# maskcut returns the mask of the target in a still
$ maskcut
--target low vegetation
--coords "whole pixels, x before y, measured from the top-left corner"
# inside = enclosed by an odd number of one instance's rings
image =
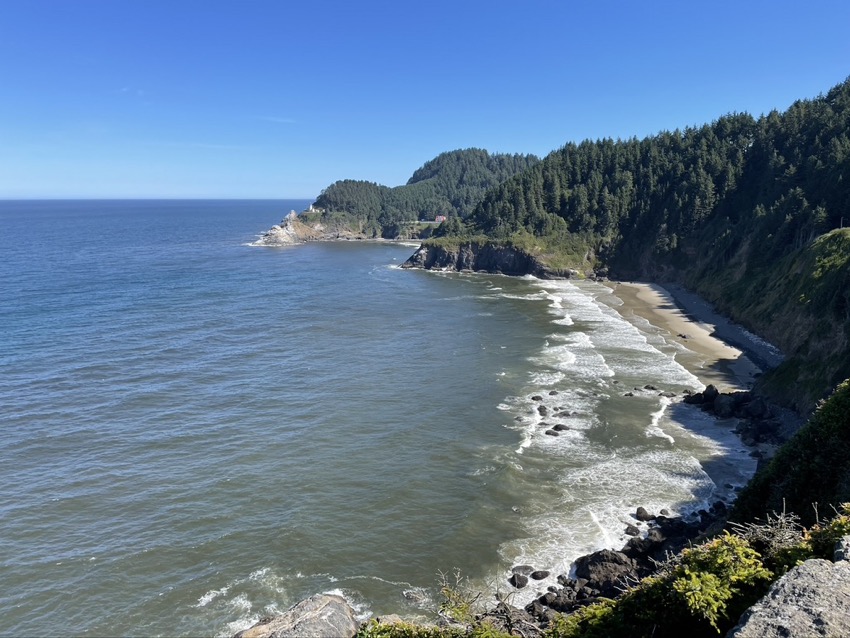
[[[775,514],[763,520],[735,526],[734,530],[686,550],[660,566],[656,574],[645,579],[618,597],[588,605],[569,615],[559,615],[548,626],[539,628],[537,635],[547,638],[703,638],[716,638],[723,635],[736,624],[742,613],[766,592],[771,583],[793,566],[811,558],[831,559],[836,542],[850,532],[850,504],[844,504],[831,519],[804,530],[793,515]],[[440,625],[423,625],[369,621],[360,631],[359,638],[500,638],[529,635],[528,630],[511,633],[491,624],[492,615],[482,614],[470,617],[468,608],[463,604],[460,617],[450,617],[450,605],[441,609],[451,622]],[[445,600],[454,600],[458,595],[443,588]],[[462,593],[461,600],[469,599]]]
[[[840,503],[850,501],[850,378],[838,386],[832,396],[817,409],[810,420],[786,443],[780,448],[770,463],[755,475],[738,497],[731,516],[732,520],[746,522],[765,516],[765,512],[790,510],[797,513],[805,525],[817,524],[819,513],[828,513]]]

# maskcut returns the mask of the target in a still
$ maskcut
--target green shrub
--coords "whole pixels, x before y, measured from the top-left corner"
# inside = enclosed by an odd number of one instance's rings
[[[687,550],[663,568],[659,575],[647,579],[615,601],[604,601],[584,608],[573,614],[554,623],[550,635],[554,638],[596,638],[684,636],[716,636],[729,629],[739,617],[768,587],[772,574],[763,564],[760,557],[744,539],[728,534]]]
[[[833,394],[819,407],[810,420],[786,443],[781,447],[772,461],[756,474],[739,496],[729,519],[743,523],[764,517],[767,512],[783,510],[784,506],[800,515],[804,525],[811,525],[817,522],[816,510],[811,507],[814,503],[823,511],[850,500],[850,379],[837,386]]]

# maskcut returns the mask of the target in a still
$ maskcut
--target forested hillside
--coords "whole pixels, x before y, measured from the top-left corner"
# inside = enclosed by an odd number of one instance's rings
[[[443,153],[417,169],[405,185],[391,188],[367,181],[345,180],[338,181],[326,188],[313,205],[329,214],[345,213],[356,217],[360,226],[365,232],[387,237],[398,236],[403,224],[420,220],[432,221],[437,216],[468,216],[487,191],[505,180],[538,163],[540,159],[532,155],[491,154],[481,149],[467,149]]]
[[[662,133],[644,139],[587,141],[562,147],[534,166],[490,191],[463,223],[446,224],[438,233],[456,241],[472,236],[529,245],[529,236],[536,238],[540,260],[564,264],[558,246],[569,246],[566,256],[577,261],[576,265],[607,266],[619,277],[679,281],[706,297],[738,321],[780,346],[791,358],[767,381],[800,409],[811,409],[813,402],[850,373],[850,235],[838,228],[850,225],[850,79],[815,99],[797,101],[784,114],[775,111],[757,119],[745,114],[730,114],[704,126]]]

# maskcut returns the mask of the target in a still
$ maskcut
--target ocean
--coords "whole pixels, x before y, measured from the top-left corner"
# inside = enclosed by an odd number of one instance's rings
[[[227,636],[318,591],[341,593],[362,617],[387,613],[432,618],[438,601],[437,573],[457,570],[481,591],[507,591],[511,565],[528,564],[553,574],[516,595],[515,605],[531,599],[581,554],[625,543],[624,529],[637,505],[687,515],[719,499],[730,500],[756,466],[727,424],[658,393],[700,389],[701,360],[666,333],[621,308],[622,303],[605,284],[400,269],[416,245],[362,242],[317,243],[283,248],[251,247],[258,234],[309,201],[4,201],[0,212],[0,634]],[[558,422],[569,427],[555,436],[544,433]]]

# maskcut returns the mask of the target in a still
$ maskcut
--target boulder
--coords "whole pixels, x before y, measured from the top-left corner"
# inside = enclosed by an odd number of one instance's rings
[[[655,519],[655,517],[647,511],[644,507],[641,506],[636,509],[635,518],[639,521],[647,522]]]
[[[551,572],[544,570],[538,570],[531,573],[530,577],[535,580],[542,580],[549,576]]]
[[[821,559],[811,559],[794,568],[773,584],[767,594],[744,614],[737,625],[727,634],[731,638],[773,638],[803,636],[850,636],[850,562],[844,561],[836,563]]]
[[[640,529],[632,524],[628,524],[625,530],[625,534],[632,537],[640,535]]]
[[[519,565],[512,567],[512,574],[520,574],[526,576],[530,575],[531,573],[535,571],[534,567],[530,565]]]
[[[548,410],[546,406],[540,405],[542,406],[538,406],[537,410],[540,415],[544,417],[548,415]]]
[[[596,589],[604,596],[609,597],[616,596],[626,581],[637,579],[636,563],[623,553],[605,549],[580,557],[575,561],[577,579],[587,579],[587,584],[584,589]]]
[[[543,397],[540,395],[535,395],[531,397],[532,402],[533,401],[543,401]]]
[[[522,589],[527,585],[529,580],[527,576],[517,573],[513,573],[508,580],[511,585],[518,589]]]
[[[712,404],[719,394],[719,392],[716,387],[712,383],[705,388],[702,394],[704,403]]]
[[[683,400],[685,404],[701,405],[705,401],[703,392],[698,392],[693,394],[686,393]]]
[[[263,619],[250,628],[236,634],[233,638],[351,638],[356,635],[360,625],[355,618],[353,610],[342,596],[318,594],[299,602],[283,614]]]
[[[560,436],[560,432],[557,431],[553,429],[547,429],[544,434],[551,436],[556,437]]]
[[[552,429],[559,432],[562,431],[566,431],[570,429],[569,426],[566,425],[562,423],[558,423],[553,426]]]

